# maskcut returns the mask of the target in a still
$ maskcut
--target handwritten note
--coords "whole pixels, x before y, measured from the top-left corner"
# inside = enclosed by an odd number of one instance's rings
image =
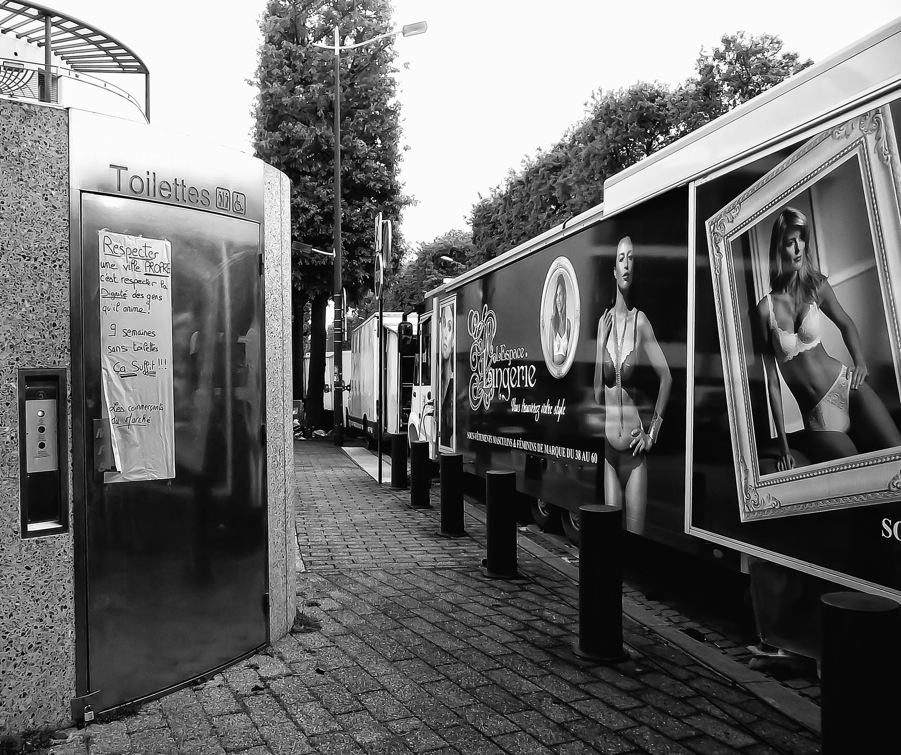
[[[99,236],[100,333],[102,383],[105,413],[110,423],[113,454],[117,471],[105,473],[105,483],[174,478],[175,474],[172,351],[171,245],[167,240],[143,238],[101,230]]]

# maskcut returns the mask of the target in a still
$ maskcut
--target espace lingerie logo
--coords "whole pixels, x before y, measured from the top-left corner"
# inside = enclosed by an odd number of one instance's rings
[[[480,310],[470,309],[468,317],[468,332],[473,340],[470,350],[470,367],[472,371],[469,386],[469,402],[473,411],[477,410],[481,404],[486,410],[495,397],[502,401],[510,400],[512,388],[533,388],[536,383],[536,366],[532,364],[515,364],[529,355],[524,347],[510,348],[505,345],[494,346],[494,339],[497,329],[497,318],[495,312],[486,305]]]
[[[114,175],[115,189],[119,193],[204,208],[212,208],[238,215],[246,215],[246,194],[228,188],[216,187],[212,192],[209,188],[193,186],[178,176],[158,176],[155,170],[134,171],[128,166],[111,164],[109,166]]]

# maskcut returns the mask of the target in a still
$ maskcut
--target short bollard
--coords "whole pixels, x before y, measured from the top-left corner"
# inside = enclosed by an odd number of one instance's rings
[[[507,579],[517,577],[517,540],[514,498],[515,494],[515,471],[488,471],[486,475],[486,493],[487,557],[484,562],[487,576],[492,578]]]
[[[580,506],[579,589],[579,636],[573,651],[580,658],[600,663],[617,663],[629,659],[623,647],[622,610],[622,507],[596,504]]]
[[[440,489],[441,527],[439,535],[446,537],[461,537],[467,535],[464,529],[463,460],[462,454],[452,453],[441,453],[440,458]]]
[[[901,666],[896,646],[901,630],[901,605],[889,598],[854,592],[831,592],[821,596],[823,624],[821,655],[821,743],[823,755],[837,755],[847,753],[885,753],[898,751],[898,740],[896,717],[901,707],[901,688],[898,683]]]
[[[408,483],[407,474],[407,463],[408,455],[407,436],[403,433],[398,433],[390,435],[391,449],[391,479],[390,486],[396,488],[406,488]]]
[[[430,508],[429,442],[425,440],[415,440],[410,445],[410,500],[412,508]]]

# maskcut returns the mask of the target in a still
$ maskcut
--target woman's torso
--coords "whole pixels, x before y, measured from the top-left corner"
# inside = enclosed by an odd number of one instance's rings
[[[806,411],[815,406],[831,387],[841,371],[842,364],[827,353],[820,340],[822,314],[817,300],[797,304],[789,294],[773,293],[768,296],[770,332],[774,351],[783,378],[802,411]]]
[[[634,375],[640,344],[640,338],[637,323],[639,313],[636,308],[627,312],[624,328],[622,321],[615,316],[603,355],[602,373],[603,377],[605,401],[605,439],[617,449],[627,449],[633,439],[631,432],[641,426],[641,420],[634,394]]]

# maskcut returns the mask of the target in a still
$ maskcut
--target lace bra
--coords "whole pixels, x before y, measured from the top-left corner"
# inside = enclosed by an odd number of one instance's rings
[[[798,355],[815,347],[820,344],[820,311],[816,302],[811,302],[796,333],[784,330],[778,326],[774,313],[771,295],[767,294],[766,298],[768,303],[769,311],[769,323],[773,339],[773,344],[777,359],[781,362],[786,362]]]
[[[617,333],[617,329],[612,329],[607,341],[603,362],[603,383],[608,388],[616,386],[621,388],[623,384],[630,385],[635,366],[635,359],[631,358],[636,344],[636,328],[637,312],[631,311],[626,320],[622,333]]]

